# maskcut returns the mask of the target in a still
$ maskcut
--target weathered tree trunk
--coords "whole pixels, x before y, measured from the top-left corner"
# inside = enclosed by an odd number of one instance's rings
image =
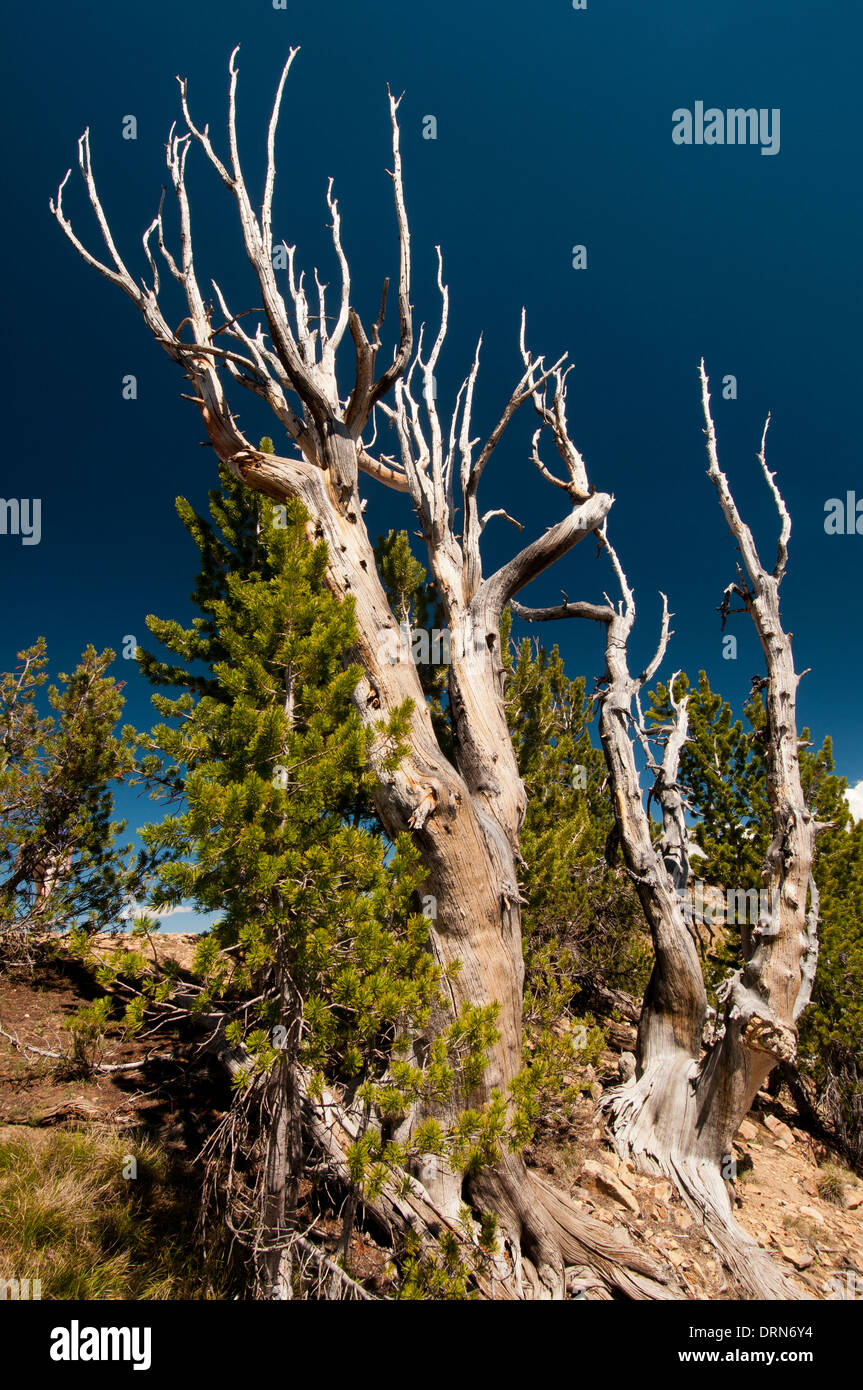
[[[668,735],[661,767],[653,761],[638,694],[657,669],[669,637],[666,605],[659,651],[647,670],[633,680],[627,666],[627,643],[636,616],[633,597],[613,549],[608,548],[624,595],[620,608],[569,603],[556,610],[516,610],[537,621],[553,615],[594,619],[606,626],[606,669],[600,701],[600,736],[607,763],[624,862],[637,890],[653,940],[655,962],[641,1010],[635,1077],[603,1098],[620,1155],[630,1157],[642,1171],[668,1176],[715,1243],[740,1285],[762,1298],[794,1298],[802,1296],[765,1252],[734,1221],[726,1183],[734,1175],[733,1140],[756,1095],[777,1063],[791,1063],[796,1055],[796,1021],[810,997],[817,952],[817,896],[812,875],[815,827],[803,796],[799,770],[795,706],[797,682],[789,640],[780,622],[778,592],[786,564],[790,519],[765,461],[763,438],[759,460],[781,517],[778,563],[771,575],[761,567],[751,534],[738,513],[718,460],[703,363],[701,377],[711,477],[746,566],[726,595],[737,594],[755,624],[766,660],[766,732],[767,782],[774,832],[763,875],[773,910],[751,933],[753,948],[742,969],[724,983],[724,1017],[713,1041],[703,1049],[707,999],[697,951],[697,925],[683,898],[690,876],[684,808],[676,783],[679,755],[686,737],[686,703],[674,704],[674,677],[669,687],[676,720]],[[639,737],[656,780],[653,791],[663,810],[663,837],[655,843],[642,792],[630,729]]]
[[[266,1154],[261,1186],[261,1214],[256,1235],[257,1291],[265,1297],[288,1299],[293,1297],[293,1264],[290,1236],[296,1229],[295,1219],[304,1155],[303,1132],[303,1091],[298,1055],[302,1015],[301,1002],[291,981],[281,951],[277,950],[276,968],[285,1034],[277,1063],[267,1078],[261,1097],[261,1108],[257,1121],[264,1133]]]
[[[437,263],[442,306],[441,327],[427,361],[422,358],[422,331],[414,353],[410,284],[410,242],[402,185],[396,100],[390,97],[395,203],[399,234],[398,340],[391,365],[376,373],[388,284],[369,335],[351,305],[350,273],[341,242],[338,206],[327,189],[334,248],[341,272],[341,295],[335,322],[326,313],[325,288],[318,283],[319,310],[313,315],[294,269],[294,248],[286,248],[290,311],[275,278],[272,226],[276,129],[285,81],[296,51],[292,50],[280,79],[268,132],[266,177],[260,216],[252,208],[239,159],[236,131],[237,65],[230,61],[229,160],[225,165],[189,113],[185,81],[180,84],[186,134],[170,136],[166,155],[179,210],[180,254],[175,260],[165,243],[161,209],[143,237],[152,284],[135,281],[114,245],[94,182],[87,132],[79,142],[79,162],[111,263],[100,262],[79,241],[62,207],[63,182],[51,211],[84,260],[130,296],[157,340],[184,369],[217,457],[248,485],[278,501],[297,497],[309,512],[309,535],[327,541],[329,586],[336,597],[354,600],[359,638],[354,656],[364,673],[354,697],[365,724],[377,732],[378,811],[388,833],[410,832],[421,854],[437,912],[430,925],[431,947],[443,967],[458,961],[460,969],[449,986],[453,1016],[465,1005],[497,1005],[497,1036],[476,1094],[461,1099],[480,1105],[507,1089],[522,1066],[521,1008],[523,972],[517,878],[518,833],[526,806],[504,715],[499,625],[503,608],[512,596],[603,522],[612,498],[592,493],[566,425],[563,359],[548,369],[521,344],[524,373],[480,453],[474,458],[470,411],[479,364],[478,349],[445,434],[435,405],[434,372],[447,329],[448,295]],[[438,745],[414,663],[389,659],[397,626],[378,575],[358,490],[359,471],[412,498],[451,635],[450,701],[456,752],[452,763]],[[579,1216],[563,1197],[531,1178],[521,1159],[510,1156],[471,1185],[477,1201],[497,1212],[510,1262],[507,1279],[517,1295],[563,1296],[565,1258],[572,1254],[598,1271],[603,1281],[641,1298],[662,1287],[646,1277],[644,1258]],[[491,577],[483,579],[479,542],[484,525],[501,510],[479,515],[476,494],[483,470],[513,415],[527,401],[540,417],[532,458],[545,478],[567,495],[572,510]],[[222,324],[216,328],[196,279],[185,172],[191,145],[198,144],[236,202],[246,254],[254,272],[266,322],[252,335],[213,282]],[[263,454],[240,432],[225,394],[226,376],[265,399],[296,450],[296,454]],[[465,1194],[463,1175],[438,1162],[424,1165],[422,1181],[434,1207],[452,1221]],[[155,232],[161,258],[186,299],[182,333],[171,328],[159,304],[160,276],[149,242]],[[396,772],[385,772],[382,724],[411,701],[408,750]],[[362,436],[378,405],[393,425],[402,461],[373,455]],[[355,381],[347,401],[339,395],[335,356],[348,329],[355,349]],[[539,460],[537,439],[544,428],[551,433],[568,475],[561,480]],[[283,1198],[275,1171],[283,1160],[285,1137],[278,1128],[272,1137],[271,1214],[277,1220]],[[452,475],[457,467],[462,520],[456,533]],[[415,371],[422,377],[424,410],[410,391]]]

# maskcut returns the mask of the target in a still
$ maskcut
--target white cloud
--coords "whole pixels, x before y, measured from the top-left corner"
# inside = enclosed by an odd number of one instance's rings
[[[198,913],[191,904],[185,903],[174,905],[165,904],[160,907],[152,907],[145,904],[129,903],[119,915],[121,921],[131,921],[137,914],[143,914],[156,919],[162,924],[172,918],[171,927],[162,926],[162,929],[174,933],[203,932],[208,930],[221,915],[217,912]]]
[[[853,819],[856,821],[863,819],[863,780],[861,780],[855,785],[847,789],[846,796]]]

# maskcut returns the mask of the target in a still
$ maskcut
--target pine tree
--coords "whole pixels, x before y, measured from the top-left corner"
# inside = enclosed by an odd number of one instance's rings
[[[587,1064],[595,1065],[606,1042],[596,1014],[631,1008],[630,993],[638,993],[646,982],[649,951],[635,894],[621,869],[612,862],[610,839],[612,816],[605,784],[604,757],[589,739],[593,713],[583,678],[568,679],[558,647],[549,651],[527,639],[516,645],[510,641],[510,615],[506,613],[501,634],[507,677],[505,695],[509,727],[529,802],[521,836],[522,862],[520,885],[523,898],[522,926],[525,973],[526,1071],[523,1081],[528,1115],[533,1122],[548,1111],[561,1112],[590,1084]]]
[[[698,859],[698,871],[709,883],[757,888],[769,836],[770,817],[765,788],[765,768],[760,736],[764,726],[764,708],[759,691],[755,691],[744,706],[744,719],[735,718],[731,705],[711,689],[705,672],[701,671],[697,685],[691,685],[685,673],[679,676],[674,690],[677,699],[686,693],[690,736],[680,755],[680,774],[695,816],[692,839],[704,855]],[[671,714],[667,687],[660,682],[651,694],[646,718],[657,725],[667,722]]]
[[[801,762],[809,801],[819,822],[825,826],[817,842],[814,873],[820,896],[819,958],[811,1005],[801,1019],[799,1068],[814,1084],[817,1109],[854,1162],[863,1164],[863,821],[854,822],[848,809],[846,780],[835,775],[832,742],[829,736],[817,753],[802,749]]]
[[[17,670],[0,674],[0,954],[6,961],[32,964],[59,932],[74,929],[91,933],[116,923],[126,897],[136,882],[134,870],[127,861],[130,847],[116,844],[125,824],[112,821],[113,784],[128,778],[134,766],[134,729],[115,731],[124,705],[120,684],[105,674],[116,654],[88,646],[72,674],[59,673],[59,683],[46,690],[50,714],[40,714],[40,692],[48,680],[46,644],[43,638],[19,654]]]
[[[428,1153],[450,1154],[474,1164],[495,1153],[505,1125],[500,1104],[482,1113],[466,1111],[447,1133],[432,1120],[411,1124],[415,1104],[473,1088],[494,1034],[494,1010],[465,1011],[439,1034],[433,1025],[446,979],[428,951],[428,918],[420,910],[423,873],[407,836],[390,843],[374,815],[369,749],[373,736],[385,750],[385,766],[397,766],[406,711],[368,731],[350,700],[361,671],[348,660],[355,635],[352,601],[337,602],[325,585],[326,546],[306,539],[306,515],[295,501],[278,508],[242,488],[226,473],[210,502],[212,525],[181,501],[177,510],[202,552],[202,566],[194,598],[202,613],[188,630],[171,621],[148,618],[149,629],[183,664],[172,665],[144,653],[141,665],[156,683],[186,687],[178,697],[153,696],[164,722],[155,728],[143,771],[180,806],[143,832],[155,880],[151,902],[187,902],[221,915],[197,951],[198,1012],[220,1012],[235,1058],[236,1104],[211,1148],[234,1173],[237,1142],[255,1175],[255,1209],[234,1189],[226,1193],[231,1223],[257,1252],[256,1285],[260,1292],[292,1280],[290,1247],[297,1238],[298,1185],[304,1159],[304,1111],[334,1093],[358,1122],[349,1162],[353,1188],[345,1212],[342,1249],[346,1252],[359,1191],[371,1195],[391,1174]],[[142,983],[127,1009],[127,1026],[138,1027],[163,997],[155,980]]]
[[[549,1024],[570,1011],[577,997],[584,1004],[608,1003],[608,988],[636,992],[643,986],[646,954],[637,902],[627,879],[613,863],[612,816],[606,788],[603,754],[591,742],[589,730],[594,716],[583,678],[568,678],[557,646],[549,652],[525,638],[508,657],[507,710],[520,771],[528,792],[528,808],[522,832],[525,961],[526,965],[525,1005],[527,1017]]]

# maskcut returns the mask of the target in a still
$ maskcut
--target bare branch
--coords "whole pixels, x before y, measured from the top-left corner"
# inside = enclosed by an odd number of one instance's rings
[[[552,474],[543,463],[539,455],[538,448],[539,441],[542,431],[541,427],[535,431],[532,440],[532,447],[531,458],[544,478],[560,489],[568,493],[570,489],[570,484]]]
[[[545,382],[538,382],[533,393],[534,406],[544,425],[551,429],[558,451],[565,465],[570,481],[565,484],[551,474],[540,461],[538,453],[538,433],[533,437],[533,459],[544,475],[557,486],[562,487],[569,492],[574,501],[582,500],[589,495],[589,487],[584,460],[570,437],[566,417],[566,378],[572,367],[561,370],[563,359],[554,366],[551,376],[555,384],[551,408],[547,406],[546,392],[540,388]],[[527,367],[532,360],[525,344],[526,315],[523,308],[520,341],[522,356]]]
[[[508,521],[520,531],[524,529],[522,524],[512,517],[502,508],[498,508],[486,512],[481,519],[480,524],[480,533],[484,530],[488,521],[495,517],[501,517]]]
[[[340,234],[340,218],[337,201],[332,197],[333,178],[328,181],[327,196],[327,203],[333,219],[332,226],[332,237],[341,272],[342,288],[339,317],[331,335],[326,334],[324,318],[324,301],[322,288],[320,301],[321,319],[321,344],[327,351],[332,362],[348,325],[350,310],[350,294],[351,282],[348,262],[342,246]]]
[[[272,258],[272,206],[275,178],[275,140],[283,92],[289,71],[299,48],[292,47],[283,68],[277,88],[268,128],[267,143],[267,164],[261,222],[264,253]]]
[[[777,551],[777,561],[772,575],[779,584],[784,576],[788,558],[788,543],[791,532],[791,518],[779,489],[775,481],[776,474],[767,468],[766,459],[766,438],[771,418],[770,412],[768,414],[765,423],[758,457],[765,479],[773,497],[780,518],[781,528]]]
[[[410,489],[407,474],[402,470],[393,465],[389,465],[371,456],[364,448],[358,454],[358,465],[361,471],[383,483],[392,489],[404,493],[409,493]]]
[[[64,212],[62,202],[63,191],[71,173],[70,168],[58,188],[56,199],[49,200],[49,208],[66,236],[85,262],[111,282],[123,289],[136,304],[140,304],[141,293],[116,251],[98,195],[93,177],[90,156],[88,127],[78,141],[79,163],[98,222],[110,254],[116,268],[112,269],[91,254],[75,234]]]
[[[637,679],[637,684],[640,689],[653,678],[664,657],[670,635],[669,623],[671,615],[668,609],[668,603],[666,595],[660,591],[663,606],[660,637],[656,653]]]
[[[499,614],[515,594],[602,524],[614,500],[609,494],[596,493],[579,506],[564,520],[548,529],[544,535],[532,543],[483,583],[490,605],[490,611]]]
[[[510,606],[514,614],[526,621],[531,622],[556,621],[563,618],[580,618],[608,624],[617,616],[611,607],[583,602],[565,602],[560,605],[542,608],[528,608],[512,599]]]
[[[362,429],[374,405],[383,398],[402,376],[410,359],[413,346],[412,314],[410,302],[410,237],[404,195],[397,112],[402,98],[395,99],[388,86],[388,94],[392,131],[393,169],[392,174],[400,250],[399,282],[398,295],[400,330],[399,344],[392,363],[373,385],[359,414],[359,429]],[[376,329],[383,323],[383,300]],[[376,339],[378,335],[373,329],[373,351],[377,351]]]
[[[702,357],[699,368],[702,392],[702,399],[709,464],[708,475],[716,486],[723,512],[741,552],[751,585],[757,591],[764,577],[764,571],[759,559],[751,531],[741,518],[731,493],[726,475],[720,469],[715,427],[710,408],[709,382]]]

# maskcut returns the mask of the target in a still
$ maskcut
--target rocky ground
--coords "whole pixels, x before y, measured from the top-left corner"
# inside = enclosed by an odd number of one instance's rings
[[[0,978],[0,1026],[19,1046],[0,1035],[0,1141],[9,1133],[34,1135],[46,1126],[67,1125],[145,1129],[178,1157],[191,1161],[219,1114],[223,1098],[217,1073],[210,1081],[192,1066],[192,1045],[179,1038],[108,1043],[102,1060],[119,1069],[83,1078],[41,1053],[66,1053],[69,1047],[68,1020],[81,1001],[98,993],[84,970],[57,968],[36,982]],[[762,1094],[737,1135],[736,1215],[742,1226],[781,1261],[806,1298],[859,1297],[863,1291],[863,1182],[800,1125],[788,1097]],[[739,1298],[704,1234],[666,1181],[644,1177],[617,1158],[595,1104],[603,1089],[618,1081],[621,1053],[634,1046],[634,1029],[618,1022],[610,1027],[611,1046],[596,1066],[582,1069],[583,1096],[570,1109],[547,1110],[527,1160],[592,1216],[620,1229],[670,1266],[682,1291],[694,1300]],[[353,1261],[360,1276],[383,1280],[386,1255],[358,1231]],[[198,937],[166,933],[156,938],[153,949],[189,969]],[[129,944],[105,939],[98,949],[107,953]]]
[[[863,1292],[863,1181],[801,1127],[785,1092],[774,1098],[761,1092],[751,1113],[741,1126],[734,1144],[738,1175],[734,1184],[737,1221],[776,1257],[806,1298],[860,1297]],[[574,1116],[547,1116],[528,1158],[590,1215],[621,1229],[672,1266],[683,1289],[695,1299],[734,1299],[739,1297],[700,1228],[668,1182],[638,1174],[614,1152],[608,1130],[595,1108],[604,1087],[618,1083],[620,1050],[635,1046],[635,1030],[616,1024],[616,1049],[605,1053],[599,1067],[586,1069],[590,1091],[576,1104]]]

